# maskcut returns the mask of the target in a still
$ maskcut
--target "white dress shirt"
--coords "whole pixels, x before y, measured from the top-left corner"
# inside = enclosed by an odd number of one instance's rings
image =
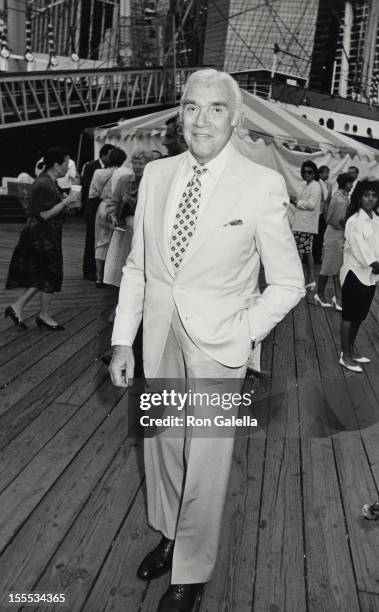
[[[178,207],[187,184],[193,176],[193,166],[206,167],[208,171],[201,177],[201,195],[198,214],[198,219],[200,218],[210,198],[215,187],[227,165],[227,159],[232,146],[229,142],[217,156],[205,164],[201,165],[188,150],[181,166],[178,170],[174,179],[172,188],[170,191],[167,204],[169,212],[167,216],[168,220],[167,228],[168,236],[168,240],[170,240],[175,217]]]
[[[349,270],[353,272],[361,283],[367,286],[373,285],[379,281],[379,275],[374,274],[370,266],[375,261],[379,261],[379,219],[373,212],[373,219],[362,209],[349,218],[346,224],[345,231],[345,236],[344,259],[340,274],[341,284],[342,285]]]
[[[352,182],[352,185],[350,191],[348,195],[349,199],[349,203],[351,200],[351,196],[356,187],[358,182],[359,182],[359,178],[356,179],[356,180]]]

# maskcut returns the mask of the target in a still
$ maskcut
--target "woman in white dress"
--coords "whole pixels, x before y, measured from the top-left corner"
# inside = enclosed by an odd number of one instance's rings
[[[90,195],[97,195],[102,199],[96,214],[95,227],[95,253],[96,271],[97,279],[96,284],[99,289],[103,286],[104,266],[106,255],[113,230],[113,226],[111,220],[111,215],[114,209],[114,203],[112,199],[112,195],[115,187],[115,183],[113,177],[118,168],[120,168],[126,159],[126,154],[121,148],[115,148],[110,151],[108,159],[109,168],[96,170],[93,177],[90,189]],[[94,191],[99,183],[99,188]]]
[[[337,176],[338,189],[333,195],[325,213],[326,230],[324,235],[322,263],[318,281],[318,288],[314,298],[315,303],[323,307],[334,307],[338,312],[342,310],[340,305],[341,295],[341,288],[339,278],[340,270],[343,262],[344,232],[347,211],[349,204],[349,194],[352,185],[351,176],[347,173],[343,173]],[[326,299],[325,292],[329,276],[333,278],[334,292],[331,303]]]
[[[111,217],[114,229],[107,253],[105,262],[104,275],[104,283],[119,287],[122,276],[122,269],[130,252],[133,233],[134,215],[137,202],[138,192],[139,186],[145,166],[152,158],[151,153],[145,150],[137,150],[132,155],[131,164],[134,175],[122,176],[118,181],[112,195],[112,200],[113,210]]]

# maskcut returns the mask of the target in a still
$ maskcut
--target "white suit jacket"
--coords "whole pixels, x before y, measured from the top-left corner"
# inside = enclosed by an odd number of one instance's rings
[[[169,254],[168,208],[167,204],[169,192],[184,154],[155,161],[147,165],[140,186],[135,219],[132,249],[124,267],[111,344],[131,345],[143,316],[143,352],[145,376],[153,379],[159,366],[175,306],[187,332],[196,345],[217,361],[229,367],[239,367],[247,361],[250,351],[252,338],[257,342],[261,341],[304,295],[304,281],[302,268],[287,218],[288,196],[283,178],[277,172],[254,163],[232,149],[224,172],[199,219],[196,231],[188,247],[178,273],[174,273]],[[261,295],[257,286],[261,260],[264,267],[267,286]]]

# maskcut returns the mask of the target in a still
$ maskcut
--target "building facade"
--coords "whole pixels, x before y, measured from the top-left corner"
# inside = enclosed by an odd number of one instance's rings
[[[379,0],[279,0],[273,1],[249,0],[220,0],[209,3],[204,46],[204,62],[230,72],[259,71],[277,72],[296,79],[303,78],[310,88],[327,93],[358,100],[378,102],[379,78]]]
[[[204,50],[204,62],[218,67],[230,72],[253,70],[271,70],[274,62],[276,71],[307,79],[310,71],[318,7],[318,0],[279,0],[275,2],[252,0],[221,0],[209,3]]]

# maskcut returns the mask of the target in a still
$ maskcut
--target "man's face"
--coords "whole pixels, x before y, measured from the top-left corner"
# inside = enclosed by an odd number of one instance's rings
[[[58,177],[64,177],[68,171],[69,161],[69,156],[66,156],[61,164],[56,163],[55,165],[57,170]]]
[[[352,179],[353,183],[358,177],[358,175],[359,173],[356,168],[351,167],[351,168],[348,169],[348,173]]]
[[[319,171],[319,175],[322,180],[326,182],[329,178],[329,169],[325,169],[320,172]]]
[[[197,80],[189,87],[186,97],[182,105],[182,120],[184,137],[190,151],[199,163],[206,163],[218,155],[229,140],[236,124],[235,115],[235,106],[233,93],[225,82],[213,81],[209,82]]]
[[[183,151],[183,149],[180,141],[180,137],[177,132],[177,128],[176,124],[172,123],[167,126],[166,131],[163,140],[164,147],[165,145],[169,156],[177,155]]]
[[[107,153],[101,157],[102,161],[103,162],[105,167],[108,167],[109,165],[109,158],[110,154],[113,149],[109,149]]]
[[[144,168],[146,164],[145,158],[140,157],[137,157],[133,158],[131,163],[134,174],[138,177],[142,176]]]
[[[100,156],[100,158],[102,162],[105,165],[103,166],[107,166],[108,162],[108,160],[109,150],[108,152]]]

